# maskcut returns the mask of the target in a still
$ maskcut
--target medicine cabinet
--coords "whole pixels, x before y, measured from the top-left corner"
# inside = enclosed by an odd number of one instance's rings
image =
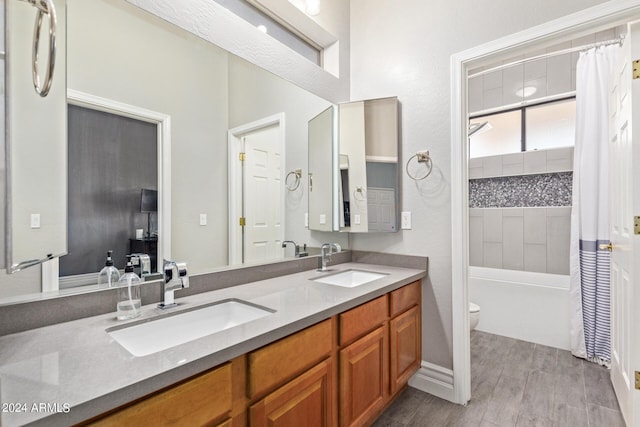
[[[337,108],[337,118],[333,106],[309,122],[309,228],[318,231],[339,231],[356,233],[377,232],[396,232],[398,228],[400,181],[398,164],[399,154],[399,104],[396,97],[341,103]]]

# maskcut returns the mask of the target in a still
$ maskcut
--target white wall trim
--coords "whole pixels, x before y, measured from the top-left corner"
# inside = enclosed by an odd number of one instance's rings
[[[468,176],[467,103],[467,74],[471,69],[505,56],[513,56],[517,51],[538,47],[542,44],[570,39],[583,33],[624,23],[640,16],[640,3],[636,0],[612,0],[607,2],[494,41],[451,55],[451,167],[452,173],[451,192],[452,242],[452,276],[453,364],[453,402],[464,404],[471,398],[470,379],[470,356],[468,298],[468,198],[467,180]]]
[[[242,149],[241,138],[245,135],[270,126],[278,125],[280,134],[281,170],[281,182],[284,183],[286,170],[286,164],[285,141],[286,137],[285,118],[285,113],[283,112],[233,128],[228,131],[228,173],[229,177],[228,190],[229,222],[228,226],[229,244],[229,265],[241,265],[242,248],[240,243],[242,236],[236,219],[240,217],[242,204],[240,188],[242,181],[242,169],[238,158]],[[285,198],[283,193],[281,198],[280,217],[280,223],[285,224]],[[280,241],[284,240],[284,228],[281,227]],[[284,185],[280,190],[284,193]]]
[[[434,395],[445,400],[454,401],[454,388],[453,386],[454,374],[452,370],[422,360],[421,367],[417,373],[409,380],[409,385],[413,387]]]
[[[171,259],[171,117],[167,114],[145,109],[140,107],[101,97],[68,88],[67,93],[67,100],[68,104],[80,106],[156,124],[157,130],[158,164],[158,201],[161,208],[158,212],[158,249],[157,260]],[[160,261],[157,267],[161,267]]]

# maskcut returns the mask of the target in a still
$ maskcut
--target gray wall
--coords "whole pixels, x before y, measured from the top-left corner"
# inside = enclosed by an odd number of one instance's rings
[[[147,229],[147,215],[140,212],[141,188],[157,189],[157,125],[112,114],[70,105],[68,109],[68,157],[69,161],[68,198],[68,254],[60,258],[60,276],[97,272],[103,267],[107,250],[112,250],[116,267],[123,268],[125,264],[125,255],[129,253],[129,238],[135,237],[135,228]]]
[[[471,0],[428,2],[421,0],[407,0],[400,3],[383,0],[351,0],[351,97],[356,100],[397,95],[402,105],[402,139],[403,161],[418,151],[428,149],[434,162],[434,170],[429,178],[417,183],[403,174],[401,202],[402,210],[412,212],[413,228],[392,234],[355,235],[351,238],[352,248],[427,256],[430,260],[429,276],[423,290],[423,360],[452,369],[452,287],[461,285],[451,281],[451,140],[450,135],[451,113],[451,82],[450,61],[453,54],[604,2],[600,0],[542,0],[534,2],[503,0],[480,2]]]

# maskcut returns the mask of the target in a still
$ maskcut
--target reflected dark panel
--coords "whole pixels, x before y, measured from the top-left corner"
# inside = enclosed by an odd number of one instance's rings
[[[103,266],[107,250],[113,250],[113,261],[120,270],[125,264],[125,257],[129,252],[129,238],[135,238],[135,229],[147,229],[147,213],[141,213],[141,189],[157,189],[157,125],[129,118],[72,105],[68,108],[69,161],[68,198],[68,254],[60,258],[60,276],[98,272]],[[156,222],[156,214],[151,214],[152,219]]]

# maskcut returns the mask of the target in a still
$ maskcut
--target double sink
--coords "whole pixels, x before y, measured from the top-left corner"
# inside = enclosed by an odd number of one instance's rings
[[[260,319],[275,313],[275,310],[249,302],[237,299],[229,299],[174,314],[170,314],[150,320],[138,322],[132,325],[118,326],[107,329],[107,333],[133,356],[140,357],[148,355],[180,345],[213,334]],[[386,276],[386,274],[362,270],[350,269],[317,277],[309,280],[324,284],[348,288],[352,288],[366,284]]]

